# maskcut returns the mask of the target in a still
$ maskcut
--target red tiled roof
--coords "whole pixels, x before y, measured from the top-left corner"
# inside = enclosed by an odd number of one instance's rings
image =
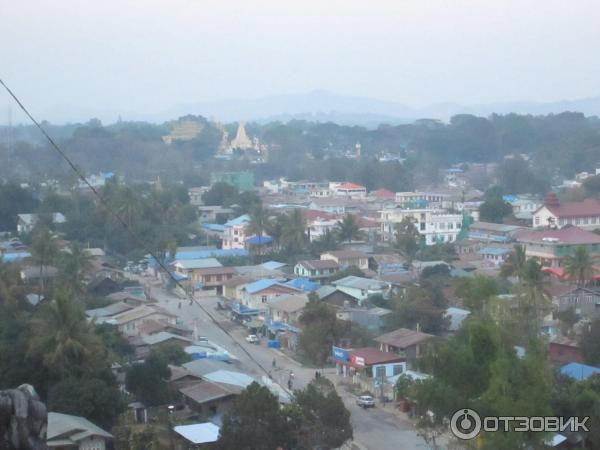
[[[359,227],[362,228],[379,228],[379,223],[376,219],[365,217],[356,217],[356,221]]]
[[[600,202],[597,200],[589,198],[579,202],[568,202],[562,203],[557,206],[551,206],[545,205],[548,210],[558,217],[579,217],[600,216]]]
[[[371,192],[370,195],[377,198],[395,198],[395,193],[386,189],[382,188]]]
[[[307,222],[311,222],[317,220],[317,219],[326,220],[332,220],[336,218],[337,217],[333,214],[326,212],[315,210],[308,210],[304,211],[304,216]]]
[[[337,189],[366,189],[364,186],[352,183],[350,183],[346,182],[348,183],[343,183],[337,186]]]
[[[356,364],[352,364],[352,362],[356,357],[364,359],[365,366],[369,366],[374,364],[378,364],[394,362],[399,362],[404,361],[407,359],[396,354],[388,352],[383,352],[378,349],[374,347],[365,347],[365,348],[352,349],[349,353],[351,365],[355,366],[364,367]]]
[[[547,239],[559,239],[554,243],[559,244],[579,245],[600,243],[600,235],[587,231],[577,227],[567,227],[561,229],[525,232],[520,232],[517,236],[517,242],[542,242],[550,244],[553,243]]]

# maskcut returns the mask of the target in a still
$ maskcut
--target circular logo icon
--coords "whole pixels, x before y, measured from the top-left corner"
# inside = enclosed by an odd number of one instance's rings
[[[481,430],[482,424],[481,418],[477,412],[471,409],[460,409],[453,414],[450,423],[450,427],[453,434],[458,438],[464,440],[469,440],[475,438]]]

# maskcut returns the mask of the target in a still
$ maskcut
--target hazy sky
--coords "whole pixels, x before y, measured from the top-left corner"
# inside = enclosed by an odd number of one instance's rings
[[[229,98],[246,98],[324,89],[343,94],[381,98],[419,107],[436,102],[481,103],[518,100],[550,101],[600,95],[600,2],[580,0],[456,0],[438,1],[416,0],[343,0],[161,0],[22,0],[0,0],[0,75],[38,114],[48,114],[55,106],[97,110],[159,112],[177,104]],[[7,109],[7,97],[0,93],[0,108]],[[0,109],[0,124],[6,115]]]

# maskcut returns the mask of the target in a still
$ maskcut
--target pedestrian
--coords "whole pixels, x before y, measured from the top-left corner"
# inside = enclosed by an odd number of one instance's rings
[[[276,368],[276,359],[274,358],[272,362],[272,367],[275,368]]]
[[[319,379],[320,375],[318,369],[315,373],[315,379]]]
[[[292,390],[292,381],[290,378],[288,381],[288,389],[291,390]]]

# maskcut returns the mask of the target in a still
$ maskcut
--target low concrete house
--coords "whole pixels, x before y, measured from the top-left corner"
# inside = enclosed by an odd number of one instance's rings
[[[372,279],[354,276],[349,276],[333,281],[331,284],[337,289],[347,294],[356,299],[359,304],[362,304],[369,296],[379,294],[384,295],[388,292],[390,285],[384,282]]]
[[[321,254],[320,259],[323,260],[332,260],[338,263],[339,267],[345,267],[354,266],[362,270],[369,270],[369,259],[368,255],[362,252],[351,250],[341,250],[339,251],[332,251]]]
[[[320,260],[305,260],[298,262],[294,268],[294,273],[301,277],[305,277],[312,281],[324,282],[340,270],[340,265],[335,261],[331,259],[322,259]]]
[[[423,355],[427,347],[436,336],[405,328],[401,328],[394,331],[387,333],[375,338],[375,341],[379,343],[379,347],[381,351],[394,353],[399,355],[405,357],[409,366],[413,365],[417,359]]]
[[[307,294],[288,294],[272,298],[267,303],[268,315],[272,321],[281,322],[287,324],[294,324],[298,323],[301,314],[309,300]]]

